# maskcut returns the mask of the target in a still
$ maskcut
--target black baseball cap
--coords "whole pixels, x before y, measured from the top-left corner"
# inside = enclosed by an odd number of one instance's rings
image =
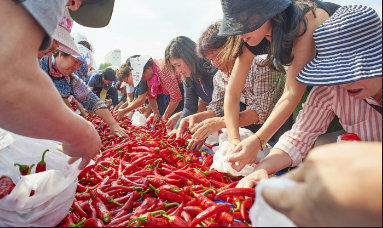
[[[83,2],[79,9],[75,11],[69,10],[70,15],[74,21],[81,25],[88,27],[95,28],[99,28],[107,26],[110,22],[113,11],[115,0],[83,0]]]

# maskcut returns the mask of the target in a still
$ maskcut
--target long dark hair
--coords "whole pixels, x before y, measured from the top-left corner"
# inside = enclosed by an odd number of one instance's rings
[[[271,19],[272,28],[271,41],[269,47],[265,50],[265,54],[267,54],[267,58],[261,66],[267,66],[271,69],[278,72],[286,73],[284,67],[291,64],[294,59],[293,48],[299,38],[307,32],[307,25],[306,14],[311,10],[316,18],[315,12],[317,5],[313,0],[293,0],[292,4],[282,12]],[[238,56],[244,45],[243,39],[239,39],[238,37],[229,37],[224,47],[224,60],[227,62],[234,57]],[[300,32],[301,28],[301,24],[303,24],[303,32]]]
[[[169,70],[170,70],[175,74],[175,70],[174,66],[170,63],[169,59],[172,58],[176,58],[176,59],[180,58],[188,64],[191,70],[191,79],[197,81],[201,80],[202,83],[205,84],[209,83],[209,78],[212,70],[212,66],[209,60],[205,58],[198,58],[196,51],[196,43],[189,38],[184,36],[179,36],[181,37],[174,38],[167,47],[165,51],[165,56],[166,64]],[[185,81],[191,80],[187,78],[182,79]]]

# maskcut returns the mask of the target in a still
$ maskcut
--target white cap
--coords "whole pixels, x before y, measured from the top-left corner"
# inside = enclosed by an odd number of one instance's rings
[[[144,56],[146,55],[134,58],[131,58],[130,60],[131,66],[133,70],[132,69],[132,73],[134,81],[134,87],[137,87],[140,82],[142,78],[142,75],[144,71],[144,67],[148,61],[153,57],[149,56]]]

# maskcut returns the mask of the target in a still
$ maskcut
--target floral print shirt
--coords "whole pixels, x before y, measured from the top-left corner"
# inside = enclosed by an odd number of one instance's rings
[[[42,69],[49,75],[61,96],[63,98],[67,99],[71,94],[83,105],[85,109],[89,111],[94,112],[99,109],[108,109],[105,103],[101,101],[101,99],[94,94],[90,89],[79,77],[75,75],[70,77],[54,77],[49,74],[49,56],[45,56],[41,61]]]

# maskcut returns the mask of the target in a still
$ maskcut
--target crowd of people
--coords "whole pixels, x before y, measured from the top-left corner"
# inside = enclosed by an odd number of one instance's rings
[[[251,188],[278,171],[291,167],[299,167],[285,176],[300,184],[287,190],[263,189],[264,198],[272,207],[285,214],[297,225],[306,226],[382,226],[382,176],[382,21],[372,8],[360,5],[344,6],[318,0],[221,0],[224,18],[208,26],[196,42],[185,36],[180,36],[170,40],[162,59],[155,59],[147,55],[131,55],[120,68],[109,67],[101,71],[94,69],[93,49],[86,36],[70,33],[74,22],[94,28],[106,26],[112,16],[114,0],[36,0],[15,4],[12,0],[0,1],[0,17],[4,22],[0,28],[0,40],[4,45],[0,52],[1,81],[0,128],[30,137],[62,141],[62,151],[71,157],[70,163],[82,158],[80,169],[84,168],[99,151],[102,143],[93,126],[84,118],[90,111],[101,117],[117,137],[127,134],[117,122],[137,109],[147,118],[153,114],[155,120],[166,120],[169,132],[180,137],[188,127],[194,135],[187,148],[191,151],[198,151],[207,137],[223,128],[227,129],[230,146],[228,154],[234,154],[230,161],[235,170],[240,171],[248,164],[254,163],[260,150],[268,143],[274,145],[269,155],[256,167],[255,171],[241,180],[237,187]],[[355,133],[364,142],[357,145],[332,145],[342,133]],[[254,135],[241,142],[240,127],[248,128]],[[70,110],[70,101],[74,101],[82,114],[77,114]],[[113,117],[109,109],[117,110],[117,118]],[[357,189],[351,194],[345,194],[350,188]],[[8,75],[15,80],[7,80]]]

